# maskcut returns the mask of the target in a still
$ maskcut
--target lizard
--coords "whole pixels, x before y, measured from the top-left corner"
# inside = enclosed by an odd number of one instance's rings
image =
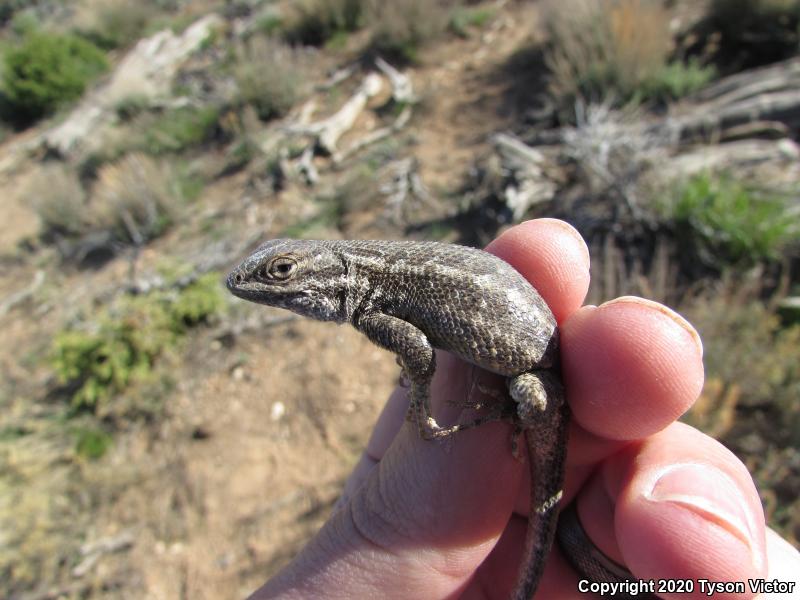
[[[512,446],[516,456],[516,437],[524,434],[531,478],[531,508],[518,578],[511,599],[528,600],[534,595],[555,536],[563,484],[570,413],[560,379],[558,326],[554,315],[536,289],[507,262],[481,249],[430,241],[336,240],[274,239],[263,244],[229,273],[225,284],[234,295],[250,301],[289,310],[316,320],[351,324],[375,344],[396,354],[406,380],[410,383],[408,419],[415,422],[423,439],[439,439],[498,418],[508,418],[516,425]],[[500,402],[487,414],[468,422],[442,428],[431,413],[429,392],[436,365],[435,349],[443,349],[476,366],[506,377],[510,401]],[[577,520],[572,518],[572,529],[561,535],[570,551],[593,554],[588,539],[573,531]],[[572,563],[595,570],[599,578],[610,571],[599,572],[602,562],[580,559]]]

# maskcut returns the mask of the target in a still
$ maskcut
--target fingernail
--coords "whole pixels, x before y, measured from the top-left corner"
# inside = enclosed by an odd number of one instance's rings
[[[667,317],[677,324],[689,334],[697,347],[701,357],[703,354],[703,346],[701,338],[696,330],[686,319],[676,312],[661,303],[635,296],[623,296],[604,303],[600,306],[604,307],[617,304],[633,304],[655,310]]]
[[[727,531],[739,539],[747,546],[755,560],[756,554],[753,546],[756,535],[756,526],[750,513],[747,509],[748,503],[741,490],[731,478],[716,468],[702,464],[679,464],[666,467],[658,476],[650,492],[644,496],[652,501],[679,505]]]

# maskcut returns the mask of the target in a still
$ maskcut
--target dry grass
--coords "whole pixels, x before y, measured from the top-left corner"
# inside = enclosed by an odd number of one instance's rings
[[[116,162],[106,165],[99,172],[97,181],[92,191],[91,200],[98,228],[113,230],[120,239],[139,245],[159,235],[173,221],[179,210],[182,198],[174,177],[168,169],[148,156],[140,153],[133,153]]]
[[[173,221],[181,207],[185,194],[181,181],[169,167],[142,153],[132,153],[113,163],[107,163],[97,172],[97,180],[88,194],[75,172],[65,165],[44,165],[29,183],[23,195],[29,199],[40,221],[43,238],[48,241],[79,240],[96,236],[116,243],[140,245],[161,234]]]
[[[242,102],[254,107],[259,117],[264,120],[282,116],[287,113],[305,92],[308,79],[308,63],[302,51],[291,47],[273,38],[258,36],[252,38],[238,48],[236,52],[236,63],[234,67],[234,75]]]
[[[318,46],[325,43],[335,36],[356,30],[364,24],[367,0],[302,0],[293,6],[294,13],[286,33],[289,41]]]
[[[378,0],[371,0],[369,6],[368,21],[372,29],[372,43],[375,51],[396,60],[413,62],[417,60],[420,47],[443,34],[449,25],[450,10],[458,2],[448,2],[420,0],[394,0],[390,2],[382,2]]]
[[[590,193],[597,196],[605,195],[616,201],[625,202],[635,213],[651,193],[647,175],[652,166],[666,159],[669,150],[673,142],[666,133],[650,129],[641,117],[641,110],[630,107],[624,110],[613,110],[608,103],[584,105],[577,101],[574,120],[576,126],[563,128],[564,154],[573,159],[577,175]]]
[[[616,96],[623,101],[633,97],[642,85],[665,67],[672,48],[672,41],[669,29],[669,14],[657,0],[616,0],[609,2],[598,0],[548,0],[542,4],[543,22],[551,40],[546,55],[546,62],[552,74],[551,90],[555,96],[567,99],[581,97],[591,100],[604,100],[609,96]]]
[[[716,436],[744,461],[759,486],[769,522],[792,543],[797,543],[800,530],[800,515],[796,500],[800,486],[800,366],[800,324],[788,325],[781,322],[774,310],[758,299],[758,277],[749,282],[732,278],[708,293],[691,301],[684,307],[683,314],[693,322],[703,338],[706,384],[700,400],[683,419]]]
[[[130,2],[126,0],[85,0],[78,5],[76,12],[76,26],[101,47],[113,49],[127,46],[138,40],[144,33],[151,22],[164,13],[156,1],[140,0],[136,2]]]
[[[76,236],[84,233],[92,226],[87,211],[86,193],[75,173],[62,165],[46,165],[40,168],[36,176],[32,178],[24,193],[40,219],[43,233],[47,235]]]

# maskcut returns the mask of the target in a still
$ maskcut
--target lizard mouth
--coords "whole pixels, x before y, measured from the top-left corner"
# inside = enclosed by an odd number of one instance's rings
[[[274,289],[264,283],[249,281],[242,271],[236,269],[229,274],[226,280],[226,286],[231,293],[240,298],[253,302],[270,306],[283,306],[283,300],[284,294],[282,290]]]
[[[248,300],[259,302],[259,297],[258,290],[253,289],[248,283],[245,274],[237,268],[229,274],[226,280],[226,285],[229,291],[236,296]]]

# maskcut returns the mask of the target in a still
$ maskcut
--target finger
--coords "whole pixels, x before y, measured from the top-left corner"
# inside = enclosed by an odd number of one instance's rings
[[[663,429],[689,408],[699,395],[703,382],[702,348],[699,337],[691,325],[675,312],[660,304],[639,298],[623,297],[596,307],[584,307],[572,315],[561,327],[562,369],[568,399],[575,421],[579,426],[601,438],[616,440],[641,439]]]
[[[578,515],[590,539],[609,558],[627,566],[637,578],[736,581],[762,577],[766,574],[766,549],[764,517],[757,491],[746,468],[734,455],[715,440],[684,424],[675,424],[609,459],[577,498]],[[696,583],[693,593],[661,594],[665,598],[707,598]],[[724,597],[749,598],[754,594],[749,593]]]
[[[539,219],[525,222],[509,229],[488,245],[487,250],[506,261],[516,269],[537,289],[553,312],[559,323],[581,306],[588,290],[590,274],[588,248],[579,233],[568,223],[555,219]]]
[[[390,396],[377,420],[364,451],[357,464],[345,483],[342,494],[336,506],[344,505],[351,498],[383,456],[404,423],[408,405],[408,388],[397,386]]]
[[[772,529],[767,529],[767,540],[768,571],[767,580],[776,584],[778,588],[769,592],[762,593],[757,596],[755,600],[786,600],[797,597],[800,592],[800,552],[783,539]]]

